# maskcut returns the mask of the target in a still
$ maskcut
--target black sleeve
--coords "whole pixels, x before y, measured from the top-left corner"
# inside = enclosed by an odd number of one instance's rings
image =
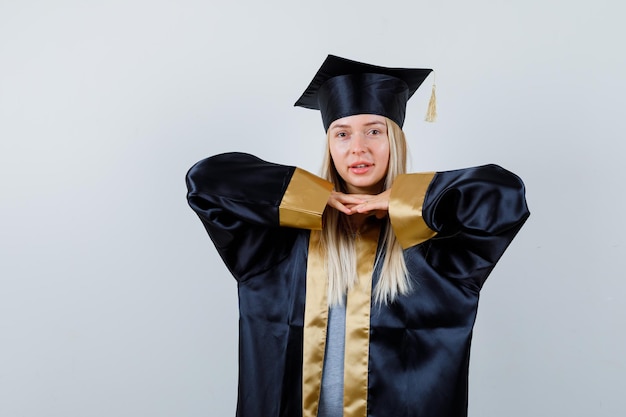
[[[250,277],[266,270],[286,257],[295,237],[297,230],[279,226],[279,208],[282,198],[296,168],[267,162],[251,155],[240,153],[229,153],[210,157],[199,162],[190,169],[186,178],[189,205],[198,215],[226,265],[237,280],[244,281]]]
[[[423,209],[424,218],[429,227],[438,233],[431,241],[426,259],[430,265],[444,275],[453,278],[469,278],[479,289],[495,265],[529,216],[525,195],[525,188],[521,179],[514,174],[496,165],[488,165],[478,167],[437,173],[427,191]]]

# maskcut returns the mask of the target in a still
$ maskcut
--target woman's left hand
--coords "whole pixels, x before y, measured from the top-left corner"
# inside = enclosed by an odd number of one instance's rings
[[[353,194],[350,196],[363,200],[363,202],[352,206],[350,208],[354,213],[369,214],[373,214],[380,219],[388,215],[389,200],[391,192],[391,188],[385,191],[377,195]]]

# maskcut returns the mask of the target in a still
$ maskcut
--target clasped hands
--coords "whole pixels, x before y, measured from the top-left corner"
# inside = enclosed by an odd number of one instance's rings
[[[347,215],[359,214],[374,215],[380,219],[384,218],[388,213],[389,199],[391,188],[377,195],[361,194],[347,194],[340,192],[332,191],[328,199],[327,205],[334,208]]]

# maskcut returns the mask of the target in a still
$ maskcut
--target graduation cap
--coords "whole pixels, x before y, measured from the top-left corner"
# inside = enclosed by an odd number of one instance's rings
[[[297,106],[321,111],[324,127],[326,131],[334,120],[357,114],[374,114],[384,116],[392,120],[402,127],[404,122],[407,102],[432,71],[427,69],[389,68],[358,62],[332,55],[328,56],[307,88],[295,104]],[[426,121],[435,121],[436,113],[434,90],[434,83],[428,113]]]

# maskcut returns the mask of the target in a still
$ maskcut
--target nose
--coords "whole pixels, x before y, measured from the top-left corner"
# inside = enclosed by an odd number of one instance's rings
[[[366,148],[365,138],[363,134],[358,133],[353,135],[351,142],[351,153],[356,154],[365,152]]]

